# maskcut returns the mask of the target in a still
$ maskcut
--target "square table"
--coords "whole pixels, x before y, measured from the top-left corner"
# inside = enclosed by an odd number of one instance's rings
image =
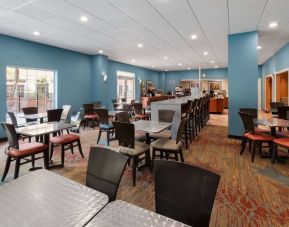
[[[38,170],[29,173],[15,180],[0,186],[0,214],[1,226],[27,226],[31,227],[42,226],[83,226],[101,210],[108,202],[108,196],[100,192],[56,174],[46,170]]]
[[[141,120],[137,120],[139,121],[132,122],[135,126],[135,131],[141,131],[145,132],[146,143],[149,144],[150,142],[149,132],[150,133],[158,133],[172,126],[172,123],[164,122],[153,121]]]
[[[118,200],[110,203],[102,210],[89,222],[87,226],[90,227],[113,226],[124,227],[138,226],[136,227],[158,227],[162,226],[173,227],[182,227],[189,226],[182,223],[166,217],[134,205],[123,201]]]
[[[287,120],[276,118],[257,118],[259,119],[255,119],[255,123],[261,125],[265,126],[270,128],[272,137],[273,136],[276,136],[276,128],[279,127],[289,127],[289,121]]]

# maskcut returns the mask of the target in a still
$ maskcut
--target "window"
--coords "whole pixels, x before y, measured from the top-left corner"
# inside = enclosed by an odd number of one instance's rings
[[[118,99],[122,98],[126,98],[127,102],[129,102],[133,99],[135,99],[135,74],[133,73],[118,71],[117,72],[117,97]]]
[[[7,105],[7,111],[17,113],[22,112],[22,107],[38,107],[39,112],[46,112],[47,109],[53,109],[55,105],[55,90],[55,71],[49,70],[36,69],[15,67],[6,67],[6,73]]]

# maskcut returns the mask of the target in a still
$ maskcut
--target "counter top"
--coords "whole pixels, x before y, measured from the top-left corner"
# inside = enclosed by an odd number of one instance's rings
[[[189,100],[193,100],[197,98],[199,98],[202,96],[187,96],[179,98],[178,98],[166,100],[154,102],[151,103],[152,106],[157,105],[180,105],[185,103]]]

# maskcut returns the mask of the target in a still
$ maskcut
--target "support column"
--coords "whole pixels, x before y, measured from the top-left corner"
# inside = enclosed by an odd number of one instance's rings
[[[258,95],[257,91],[258,69],[258,52],[257,48],[258,44],[258,32],[249,32],[247,33],[241,33],[228,36],[228,74],[229,96],[229,128],[228,132],[229,136],[241,136],[242,134],[243,126],[240,118],[238,114],[239,108],[243,107],[252,108],[258,108]]]

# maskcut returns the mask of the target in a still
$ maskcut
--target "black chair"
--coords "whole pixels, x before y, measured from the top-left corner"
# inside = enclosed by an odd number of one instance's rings
[[[148,114],[143,113],[143,107],[142,103],[134,103],[133,105],[135,117],[136,120],[148,120],[150,119],[150,115]]]
[[[109,141],[113,139],[109,138],[111,137],[109,136],[114,134],[114,127],[110,122],[109,124],[109,119],[108,110],[106,109],[97,109],[95,110],[98,116],[99,122],[99,132],[98,136],[97,143],[98,144],[100,140],[102,132],[106,132],[107,142],[108,147],[109,145]]]
[[[14,113],[12,112],[7,112],[11,120],[11,121],[15,128],[23,127],[26,125],[19,125],[16,117]]]
[[[47,116],[48,122],[60,122],[62,113],[63,111],[63,109],[53,109],[51,110],[47,110]]]
[[[277,115],[278,113],[277,108],[280,107],[284,106],[284,103],[282,102],[271,102],[269,103],[270,105],[270,111],[273,115]]]
[[[94,104],[83,104],[84,114],[84,119],[83,117],[84,122],[84,126],[83,129],[85,129],[86,125],[87,127],[90,122],[92,125],[93,130],[96,122],[98,125],[98,117],[94,112]]]
[[[113,99],[112,101],[111,99],[113,106],[113,107],[115,110],[119,108],[119,105],[117,99]]]
[[[2,177],[2,181],[4,181],[10,167],[10,163],[13,161],[17,161],[16,162],[15,166],[14,179],[18,178],[20,165],[22,165],[30,162],[32,163],[32,167],[34,168],[35,160],[45,157],[44,160],[44,164],[45,168],[48,168],[48,146],[42,143],[38,143],[36,142],[19,144],[18,141],[18,136],[16,132],[15,128],[12,124],[2,123],[1,123],[3,127],[6,134],[8,140],[8,144],[9,144],[5,151],[7,155],[7,159],[5,169]],[[39,157],[36,158],[35,155],[43,152],[43,156]],[[31,159],[27,158],[31,156]],[[20,161],[25,160],[22,162]]]
[[[255,108],[240,108],[239,111],[245,113],[252,115],[253,118],[258,118],[258,110]]]
[[[281,120],[282,119],[288,120],[289,118],[288,119],[289,114],[288,116],[289,112],[289,106],[279,106],[278,108],[277,106],[277,110],[278,116]]]
[[[25,115],[38,114],[38,107],[24,107],[26,108],[22,108],[22,110],[24,114]],[[36,119],[26,119],[26,121],[27,123],[32,122],[34,122],[38,120]]]
[[[127,99],[125,98],[121,98],[121,101],[124,102],[122,103],[127,102]]]
[[[121,122],[130,123],[130,117],[128,112],[124,111],[122,112],[116,113],[115,116],[115,120]]]
[[[192,226],[209,226],[210,218],[213,205],[220,178],[218,174],[190,165],[177,162],[160,160],[155,160],[155,167],[154,171],[155,181],[155,197],[156,213],[160,214]]]
[[[90,152],[88,163],[86,179],[86,185],[91,188],[95,189],[106,194],[109,198],[109,202],[115,200],[120,181],[124,171],[126,165],[128,160],[128,157],[122,154],[106,148],[96,147],[91,147]]]
[[[94,109],[102,108],[101,107],[101,101],[95,101],[91,103],[94,105]]]

